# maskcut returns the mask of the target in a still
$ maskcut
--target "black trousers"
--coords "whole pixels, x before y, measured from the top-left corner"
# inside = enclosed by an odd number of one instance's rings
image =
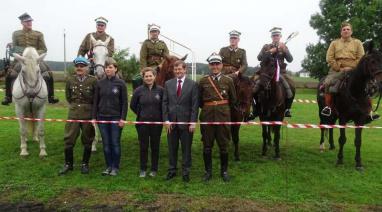
[[[144,171],[147,169],[148,153],[149,145],[151,149],[151,171],[158,171],[159,151],[160,143],[160,139],[162,131],[163,125],[151,125],[143,124],[141,125],[136,125],[136,128],[138,133],[138,137],[140,144],[140,169]]]
[[[193,137],[193,133],[190,133],[188,127],[185,129],[179,128],[179,127],[175,125],[167,137],[168,139],[169,161],[169,167],[168,171],[172,173],[175,173],[177,169],[177,165],[178,153],[179,143],[181,144],[182,156],[182,174],[185,175],[189,175],[190,170],[192,163],[191,154],[191,150]]]

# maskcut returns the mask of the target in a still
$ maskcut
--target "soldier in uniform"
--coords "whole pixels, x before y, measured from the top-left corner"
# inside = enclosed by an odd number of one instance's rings
[[[86,58],[79,56],[74,60],[75,70],[75,74],[67,80],[65,92],[66,94],[66,99],[69,105],[68,119],[81,120],[92,120],[92,112],[93,98],[97,81],[95,77],[88,74],[88,62]],[[82,163],[81,169],[81,173],[85,174],[89,174],[89,162],[91,154],[91,146],[96,132],[92,123],[67,122],[65,126],[64,140],[65,146],[64,155],[65,153],[65,164],[62,170],[60,170],[59,175],[63,175],[73,170],[73,150],[76,140],[82,130],[81,140],[84,147]]]
[[[237,75],[239,73],[244,74],[248,66],[246,54],[246,51],[243,49],[238,47],[238,44],[240,40],[240,37],[241,33],[235,30],[234,30],[229,33],[230,41],[230,45],[226,47],[221,48],[219,53],[222,57],[223,67],[222,74],[226,75],[234,73]]]
[[[29,14],[25,13],[18,17],[20,19],[23,29],[14,32],[12,36],[12,48],[11,52],[15,53],[22,54],[26,47],[34,47],[39,54],[47,53],[47,49],[45,44],[44,37],[42,33],[38,31],[32,30],[32,23],[33,19]],[[15,61],[13,61],[6,77],[6,91],[4,99],[2,102],[3,105],[9,105],[12,101],[12,86],[15,79],[17,78],[18,74],[21,70],[21,64]],[[54,97],[54,84],[53,75],[50,69],[46,63],[43,60],[40,64],[41,73],[47,85],[48,91],[48,101],[53,104],[58,102],[59,100]]]
[[[201,111],[200,118],[200,122],[227,122],[231,121],[230,114],[231,109],[236,106],[236,93],[232,79],[222,74],[223,65],[221,56],[215,53],[214,53],[208,58],[209,68],[212,74],[202,77],[199,83],[199,94]],[[229,176],[227,171],[228,165],[228,153],[227,148],[231,138],[230,125],[202,125],[201,130],[203,145],[203,155],[205,166],[205,170],[204,181],[209,181],[212,177],[212,150],[215,140],[216,140],[220,150],[221,172],[221,176],[224,181],[229,181]]]
[[[110,38],[110,42],[109,42],[107,47],[108,51],[108,56],[112,58],[114,51],[114,39],[109,35],[105,32],[108,21],[105,17],[99,17],[95,19],[96,25],[96,32],[88,33],[83,40],[79,48],[78,52],[78,56],[83,56],[87,55],[89,57],[87,58],[92,58],[92,51],[91,53],[93,46],[90,38],[91,34],[96,40],[100,40],[105,41],[109,36]]]
[[[163,60],[165,56],[169,54],[169,51],[167,46],[164,41],[158,39],[158,37],[160,33],[160,27],[154,24],[152,24],[149,29],[150,38],[145,40],[142,45],[141,47],[140,54],[140,65],[141,70],[146,67],[152,67],[154,68],[158,66]]]
[[[281,36],[282,38],[281,32],[282,28],[275,27],[270,30],[271,34],[272,42],[271,44],[265,44],[257,57],[259,61],[262,61],[265,57],[270,56],[274,57],[277,61],[280,68],[280,81],[283,85],[287,94],[286,105],[285,117],[291,117],[291,114],[290,110],[293,102],[294,96],[294,83],[290,76],[286,73],[286,67],[287,65],[284,60],[285,60],[289,63],[293,61],[293,58],[289,50],[286,45],[282,42],[280,42]],[[255,97],[262,82],[259,82],[257,79],[259,72],[255,77],[255,81],[257,81],[255,85],[254,92]],[[254,116],[256,116],[258,112],[255,105],[253,109],[254,111]]]

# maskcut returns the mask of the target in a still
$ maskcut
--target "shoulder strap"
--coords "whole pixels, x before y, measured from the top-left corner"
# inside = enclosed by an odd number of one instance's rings
[[[210,83],[213,87],[215,91],[218,95],[221,100],[225,100],[224,99],[218,90],[216,86],[212,80],[210,76],[208,76],[208,79]]]

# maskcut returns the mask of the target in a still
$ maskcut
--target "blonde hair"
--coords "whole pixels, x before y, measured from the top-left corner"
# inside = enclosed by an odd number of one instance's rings
[[[345,21],[341,23],[341,29],[347,26],[349,26],[352,30],[352,26],[349,22]]]

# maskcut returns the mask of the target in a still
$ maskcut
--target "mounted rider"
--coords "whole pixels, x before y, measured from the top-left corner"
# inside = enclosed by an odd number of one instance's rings
[[[32,30],[32,23],[33,19],[27,12],[18,17],[24,29],[15,31],[12,36],[11,53],[15,53],[22,54],[26,47],[34,47],[40,55],[47,52],[47,50],[44,39],[43,33],[38,31]],[[7,75],[5,79],[5,83],[6,89],[4,100],[2,102],[3,105],[9,105],[12,101],[12,86],[14,81],[17,77],[21,69],[21,65],[18,61],[13,61],[9,67]],[[40,65],[41,73],[47,85],[48,93],[48,102],[54,104],[60,101],[54,97],[54,84],[53,75],[51,71],[46,62],[42,61],[39,65]]]
[[[230,45],[226,47],[221,48],[218,54],[222,57],[223,67],[222,73],[225,75],[234,74],[238,75],[238,73],[244,74],[246,72],[248,65],[247,61],[246,52],[244,49],[238,47],[239,41],[240,43],[240,38],[241,32],[235,30],[231,30],[233,31],[229,32],[229,37]]]
[[[107,46],[108,52],[108,56],[111,57],[113,56],[115,50],[114,45],[114,39],[109,35],[105,32],[108,22],[109,21],[105,18],[103,17],[99,17],[95,19],[96,25],[96,32],[88,33],[83,40],[79,48],[78,53],[79,54],[76,55],[85,57],[86,56],[92,61],[93,56],[93,52],[92,51],[93,47],[91,39],[91,35],[96,39],[94,40],[99,40],[106,41],[106,39],[110,37],[110,41]],[[94,70],[91,66],[90,69],[90,74],[94,76]]]
[[[327,51],[326,59],[330,69],[326,77],[324,82],[325,96],[325,103],[326,107],[320,113],[325,116],[330,116],[332,112],[332,108],[333,104],[332,100],[334,95],[337,93],[339,88],[347,73],[355,69],[361,59],[365,54],[365,52],[361,41],[357,39],[352,37],[352,25],[346,21],[341,24],[341,38],[332,41]],[[379,118],[379,115],[374,115],[366,122],[369,122],[375,119]],[[370,109],[371,107],[371,99],[370,101]]]
[[[294,83],[290,76],[287,74],[286,69],[287,64],[285,63],[285,59],[289,63],[293,62],[293,57],[290,52],[286,45],[282,42],[280,40],[282,36],[281,32],[282,28],[278,27],[273,27],[270,31],[271,33],[272,43],[264,45],[258,56],[258,60],[262,62],[267,57],[273,57],[277,64],[275,65],[280,71],[279,79],[285,89],[287,98],[286,97],[285,104],[286,104],[285,117],[291,117],[291,113],[290,110],[293,102],[294,96]],[[265,84],[264,79],[259,76],[263,73],[256,73],[255,78],[255,87],[253,92],[256,97],[258,92],[260,90],[260,86]],[[253,118],[257,116],[258,112],[254,104],[253,113]],[[259,64],[262,65],[262,63]],[[276,69],[275,72],[276,75]]]

